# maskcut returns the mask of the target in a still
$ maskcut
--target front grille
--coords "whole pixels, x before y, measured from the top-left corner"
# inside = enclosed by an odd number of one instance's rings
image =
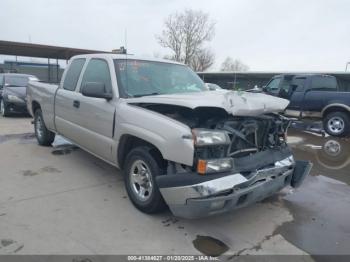
[[[227,131],[231,140],[231,143],[228,149],[227,155],[236,158],[246,156],[270,148],[274,148],[285,143],[281,138],[289,124],[278,118],[270,116],[264,116],[262,117],[244,117],[232,119],[224,122],[221,128]]]

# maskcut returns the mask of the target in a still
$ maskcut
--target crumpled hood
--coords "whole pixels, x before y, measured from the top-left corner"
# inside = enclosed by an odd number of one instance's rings
[[[260,93],[253,93],[238,91],[219,90],[217,91],[210,91],[175,94],[165,95],[147,96],[127,99],[127,103],[141,103],[164,104],[176,105],[186,107],[193,109],[200,107],[213,107],[222,108],[232,115],[247,116],[255,116],[266,113],[273,113],[282,112],[288,106],[289,102],[288,100]]]

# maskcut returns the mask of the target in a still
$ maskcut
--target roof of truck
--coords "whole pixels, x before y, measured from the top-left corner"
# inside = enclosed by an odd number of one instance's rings
[[[335,77],[333,76],[328,74],[320,73],[298,73],[294,74],[289,73],[285,74],[279,74],[272,77],[275,78],[276,78],[284,76],[299,77],[309,77],[316,76],[331,77]]]
[[[86,54],[74,56],[73,55],[72,59],[79,58],[103,58],[120,59],[141,60],[159,62],[170,63],[174,64],[178,64],[182,65],[184,64],[171,60],[163,59],[145,56],[141,56],[130,54],[122,54],[104,53],[97,53],[93,54]]]

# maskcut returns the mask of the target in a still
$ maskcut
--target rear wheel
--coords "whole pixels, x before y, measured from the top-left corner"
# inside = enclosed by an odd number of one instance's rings
[[[47,129],[44,122],[41,109],[37,109],[34,114],[34,119],[35,135],[39,144],[39,145],[46,146],[50,146],[54,140],[55,136],[55,133],[52,132]]]
[[[147,213],[156,213],[165,209],[166,205],[157,185],[155,178],[163,173],[157,162],[150,153],[150,147],[142,146],[131,150],[127,157],[124,171],[125,175],[125,184],[128,195],[134,206],[141,211]]]
[[[7,117],[8,115],[8,110],[7,110],[4,102],[2,98],[0,101],[0,113],[3,117]]]
[[[332,112],[328,114],[324,118],[323,122],[325,131],[330,135],[338,137],[342,137],[348,135],[350,132],[350,121],[349,116],[347,113],[343,112]]]

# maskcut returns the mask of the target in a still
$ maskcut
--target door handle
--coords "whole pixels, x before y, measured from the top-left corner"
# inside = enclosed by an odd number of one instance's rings
[[[80,101],[76,100],[73,101],[73,106],[77,108],[81,107],[80,106]]]

